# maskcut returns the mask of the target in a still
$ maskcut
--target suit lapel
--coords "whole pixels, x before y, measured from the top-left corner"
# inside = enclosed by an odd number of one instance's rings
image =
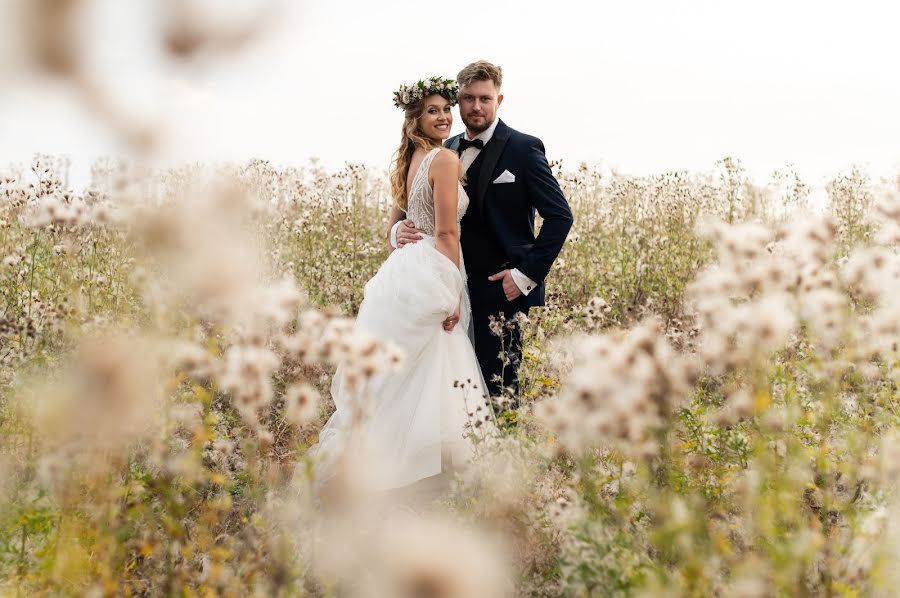
[[[477,185],[475,202],[476,200],[480,212],[484,219],[484,200],[487,190],[492,178],[492,174],[502,153],[508,139],[511,131],[501,119],[497,124],[491,139],[483,150],[484,156]],[[455,143],[458,145],[458,139]]]
[[[463,134],[459,134],[449,139],[445,142],[445,147],[454,151],[457,151],[459,144],[461,138]]]

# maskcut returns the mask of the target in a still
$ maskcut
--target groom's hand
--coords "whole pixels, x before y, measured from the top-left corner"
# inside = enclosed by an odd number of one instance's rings
[[[522,295],[521,291],[518,287],[513,279],[511,271],[508,268],[488,277],[489,281],[495,281],[502,280],[502,287],[507,300],[512,301]]]
[[[414,243],[422,239],[421,233],[420,229],[415,228],[413,221],[406,219],[398,226],[396,237],[398,248],[410,243]]]

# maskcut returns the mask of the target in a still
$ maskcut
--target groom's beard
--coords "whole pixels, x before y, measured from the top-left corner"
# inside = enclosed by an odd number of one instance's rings
[[[466,127],[469,132],[476,135],[481,133],[485,131],[490,127],[494,120],[489,120],[485,117],[483,124],[475,124],[464,118],[463,119],[463,123]]]

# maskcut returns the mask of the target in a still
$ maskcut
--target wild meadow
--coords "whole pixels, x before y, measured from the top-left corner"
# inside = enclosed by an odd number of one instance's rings
[[[68,188],[65,159],[38,155],[29,167],[8,168],[0,179],[0,585],[8,595],[585,596],[889,596],[899,579],[896,482],[900,460],[898,340],[900,320],[900,202],[896,180],[874,180],[854,168],[830,181],[827,206],[808,206],[809,187],[788,172],[762,187],[749,183],[737,160],[724,159],[707,173],[674,173],[642,178],[554,167],[575,214],[575,227],[549,279],[548,305],[527,315],[518,407],[494,401],[498,429],[478,436],[477,459],[426,501],[377,500],[364,490],[367,463],[348,463],[338,493],[317,501],[308,449],[331,410],[329,383],[337,363],[355,374],[363,398],[366,382],[400,359],[387,344],[354,331],[352,321],[366,282],[386,256],[387,190],[383,175],[352,164],[339,172],[275,167],[265,162],[153,171],[111,159],[96,163],[86,190]]]
[[[342,367],[360,405],[357,426],[364,430],[367,385],[405,359],[392,344],[353,328],[365,284],[387,256],[385,234],[390,203],[385,173],[350,164],[338,171],[278,166],[267,161],[150,168],[165,161],[166,127],[127,105],[96,60],[103,34],[84,25],[102,4],[75,0],[11,0],[0,6],[1,75],[13,88],[29,76],[47,83],[120,144],[127,158],[98,160],[84,189],[69,183],[67,158],[38,154],[29,164],[0,166],[0,594],[12,596],[288,596],[386,598],[442,598],[644,596],[894,596],[900,581],[898,359],[900,329],[900,172],[880,180],[853,166],[829,181],[824,202],[792,171],[776,172],[767,184],[752,183],[737,159],[725,158],[705,172],[675,172],[639,177],[565,164],[552,165],[576,217],[572,232],[548,279],[547,305],[520,318],[525,336],[518,397],[492,400],[489,426],[471,425],[477,455],[471,464],[411,493],[372,494],[366,480],[381,465],[349,451],[328,494],[316,492],[315,464],[306,454],[333,408],[329,387],[336,367]],[[145,33],[161,78],[227,65],[275,19],[198,0],[166,0]]]

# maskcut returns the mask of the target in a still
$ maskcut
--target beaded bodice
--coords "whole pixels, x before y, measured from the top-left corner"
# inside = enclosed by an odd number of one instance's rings
[[[422,161],[413,179],[408,197],[407,208],[407,217],[414,222],[416,228],[429,235],[435,235],[435,210],[433,189],[428,181],[428,175],[431,163],[441,148],[435,148],[428,153]],[[461,220],[469,204],[469,199],[461,184],[458,185],[457,223]]]

